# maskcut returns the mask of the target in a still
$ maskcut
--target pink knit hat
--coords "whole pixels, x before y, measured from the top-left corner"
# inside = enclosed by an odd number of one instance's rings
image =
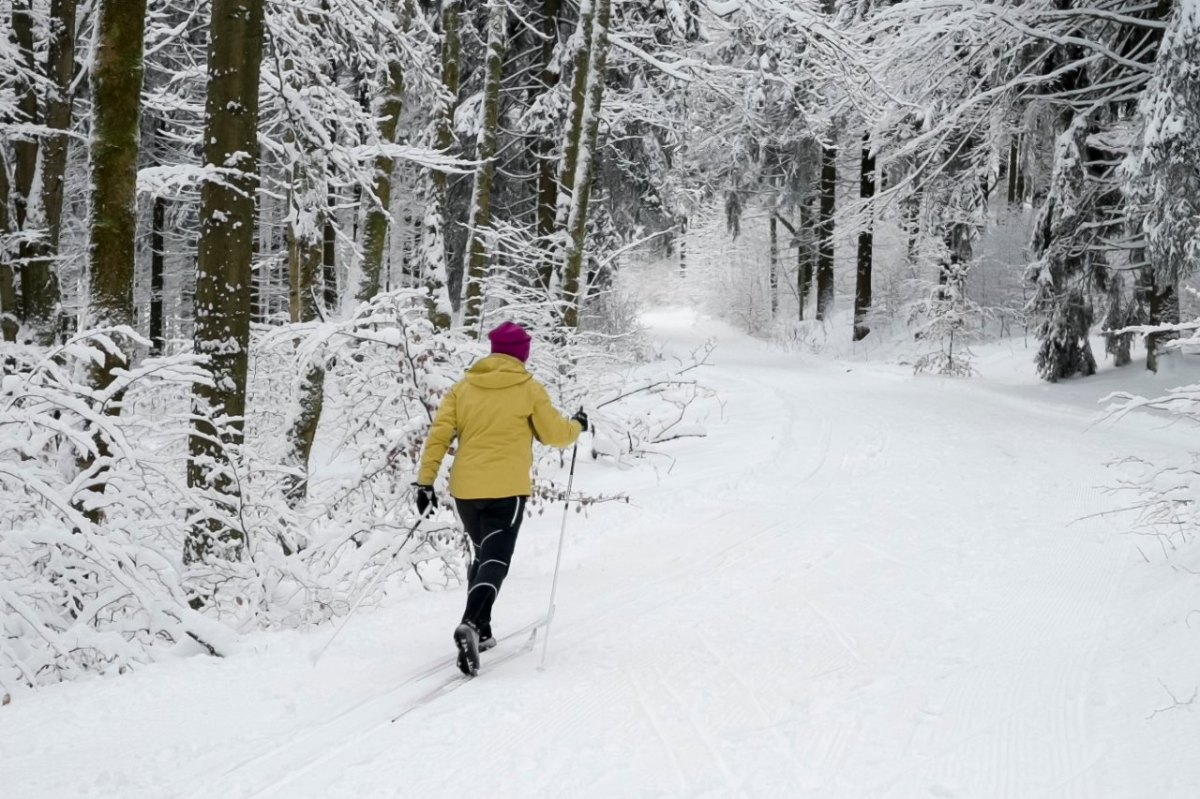
[[[492,353],[505,354],[524,362],[528,359],[531,341],[530,337],[523,327],[510,321],[506,321],[491,331],[488,335],[491,345]]]

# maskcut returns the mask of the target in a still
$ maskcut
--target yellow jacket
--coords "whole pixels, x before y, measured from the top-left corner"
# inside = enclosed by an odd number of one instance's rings
[[[581,431],[579,423],[562,416],[553,406],[545,387],[530,375],[521,361],[508,355],[493,354],[478,361],[444,398],[434,420],[422,457],[417,482],[422,485],[433,485],[441,463],[454,438],[458,437],[458,446],[450,476],[450,492],[456,499],[475,499],[527,496],[531,493],[532,443],[534,436],[543,444],[564,448],[575,442]]]

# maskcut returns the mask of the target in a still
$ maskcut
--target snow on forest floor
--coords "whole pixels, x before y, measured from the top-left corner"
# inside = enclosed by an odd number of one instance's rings
[[[575,486],[589,492],[625,492],[631,499],[571,515],[547,670],[536,670],[540,652],[499,663],[461,686],[391,721],[448,671],[462,591],[413,595],[357,617],[314,669],[308,656],[330,632],[256,634],[230,659],[179,658],[127,676],[49,687],[0,710],[0,794],[7,799],[86,797],[717,797],[1194,797],[1200,795],[1200,701],[1184,706],[1200,684],[1200,608],[1195,579],[1178,568],[1200,566],[1195,551],[1164,558],[1155,540],[1129,535],[1128,497],[1113,494],[1115,459],[1200,450],[1196,433],[1144,413],[1113,426],[1097,423],[1100,397],[1132,380],[1140,387],[1157,379],[1122,369],[1052,387],[1033,378],[1030,352],[1003,344],[979,349],[982,378],[964,381],[912,376],[906,368],[789,354],[686,311],[649,314],[651,334],[668,350],[689,351],[714,334],[719,345],[700,377],[721,400],[704,437],[664,445],[672,459],[629,470],[581,457]],[[561,509],[528,520],[495,619],[499,634],[538,618],[547,601]],[[405,682],[441,657],[447,664],[435,678]]]

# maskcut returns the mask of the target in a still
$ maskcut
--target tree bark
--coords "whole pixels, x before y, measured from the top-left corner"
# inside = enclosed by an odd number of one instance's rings
[[[311,322],[320,318],[325,285],[324,242],[320,220],[324,194],[320,172],[323,167],[319,157],[303,156],[294,165],[288,232],[288,253],[290,300],[290,317],[292,322]],[[323,404],[325,369],[322,362],[314,361],[303,366],[305,373],[299,386],[296,411],[289,429],[289,450],[284,462],[296,471],[285,479],[285,497],[290,507],[296,507],[307,496],[309,464],[312,446],[319,425]],[[294,543],[285,540],[280,542],[289,553],[296,548]]]
[[[50,87],[46,93],[44,123],[54,133],[48,133],[41,146],[41,197],[32,199],[37,212],[27,221],[46,226],[44,235],[29,247],[22,273],[22,283],[26,300],[26,321],[33,338],[46,346],[58,339],[61,296],[56,266],[60,243],[64,189],[73,103],[71,85],[74,75],[75,33],[78,0],[53,0],[50,7],[51,25],[46,73]],[[142,46],[140,40],[136,44],[137,83],[140,88]],[[101,15],[106,14],[102,3]]]
[[[142,57],[146,0],[102,0],[98,30],[98,45],[92,70],[93,92],[92,180],[90,239],[90,322],[96,326],[132,325],[136,219],[136,185],[140,139],[140,96],[143,72]],[[111,383],[112,375],[105,373],[101,385]]]
[[[394,159],[384,154],[375,158],[372,192],[374,200],[366,216],[364,233],[362,279],[356,299],[362,302],[369,301],[380,292],[382,283],[382,272],[391,219],[390,212],[392,185],[392,175],[395,165]],[[402,65],[396,62],[388,64],[388,83],[378,114],[381,119],[379,126],[380,141],[385,144],[395,144],[399,118],[403,109],[404,89],[404,75]]]
[[[145,0],[101,0],[97,30],[97,46],[92,67],[91,212],[89,231],[90,300],[87,315],[88,327],[133,326],[133,293],[136,223],[136,185],[140,139],[140,102],[143,73],[143,46]],[[118,340],[121,350],[104,349],[103,361],[90,369],[92,386],[102,391],[114,382],[117,370],[128,368],[130,342]],[[88,475],[89,491],[102,495],[107,482],[109,445],[99,434],[95,438],[95,454],[80,459],[79,468]],[[43,165],[47,169],[53,157],[61,170],[65,165],[65,142],[45,143]],[[57,250],[57,218],[48,241],[40,248],[46,277],[54,277],[48,253]],[[52,341],[57,333],[53,315],[29,324],[42,330],[39,339]],[[62,175],[44,187],[44,197],[56,196],[60,211],[62,199]],[[81,506],[80,511],[94,523],[101,521],[102,511]],[[104,407],[104,412],[113,416],[120,412],[120,396]]]
[[[474,330],[480,323],[483,288],[488,258],[488,248],[484,237],[491,226],[491,205],[499,116],[502,70],[506,52],[507,5],[503,0],[491,0],[488,6],[486,67],[481,115],[475,158],[480,165],[475,169],[464,267],[463,316],[464,328]]]
[[[592,177],[598,156],[598,134],[605,82],[608,44],[608,32],[611,14],[611,0],[596,0],[587,70],[585,99],[587,110],[580,132],[577,161],[569,197],[570,203],[567,221],[567,250],[564,262],[564,297],[566,304],[563,323],[569,328],[577,328],[584,292],[581,284],[582,268],[586,240],[588,209]]]
[[[580,150],[583,140],[583,122],[587,99],[588,80],[591,61],[596,6],[594,0],[589,1],[580,5],[576,29],[577,48],[572,57],[572,81],[561,159],[558,169],[558,185],[555,203],[555,220],[553,226],[551,252],[553,265],[543,279],[549,287],[562,280],[565,248],[561,235],[568,229]]]
[[[289,303],[290,319],[293,323],[314,321],[320,318],[320,305],[323,300],[323,249],[321,237],[315,235],[315,212],[312,208],[300,212],[310,217],[306,222],[291,221],[288,226]],[[294,206],[293,214],[298,210]]]
[[[149,325],[149,337],[151,341],[151,355],[162,355],[165,351],[164,279],[165,275],[165,235],[167,200],[160,196],[156,196],[153,201],[151,243],[151,287]]]
[[[853,340],[858,341],[866,337],[870,331],[866,324],[866,316],[872,306],[873,249],[873,234],[874,212],[872,202],[876,192],[876,159],[870,149],[868,136],[864,135],[860,166],[860,198],[867,201],[865,208],[867,223],[858,238],[855,307],[855,316]]]
[[[816,320],[824,321],[831,310],[834,296],[834,265],[835,249],[834,244],[836,199],[837,161],[838,150],[835,144],[822,147],[819,210],[817,226],[818,242],[817,268],[816,272],[817,294]]]
[[[800,239],[797,246],[797,278],[798,320],[803,322],[813,286],[815,270],[815,260],[813,248],[815,237],[814,213],[811,207],[815,199],[800,202],[799,219],[799,231]]]
[[[297,474],[288,475],[285,481],[285,497],[290,507],[295,508],[308,496],[311,452],[323,411],[323,400],[326,371],[322,364],[314,362],[307,365],[299,389],[297,410],[289,430],[289,452],[284,462],[298,470]],[[287,555],[299,548],[292,537],[279,540]]]
[[[542,287],[548,290],[552,284],[555,261],[550,242],[556,228],[558,185],[558,167],[553,156],[555,142],[550,135],[543,135],[535,142],[535,156],[538,162],[537,211],[537,232],[545,250],[539,272],[539,279]],[[561,0],[543,0],[543,14],[541,24],[542,40],[540,89],[544,95],[556,89],[561,75],[554,62],[555,51],[559,44],[558,28],[561,11]]]
[[[325,246],[321,219],[324,201],[323,163],[320,157],[311,153],[299,154],[292,165],[287,232],[290,318],[292,323],[313,321],[320,318],[324,297]]]
[[[1007,201],[1010,206],[1016,207],[1021,199],[1018,190],[1018,185],[1020,169],[1020,144],[1021,138],[1020,134],[1014,133],[1010,140],[1007,177]]]
[[[1152,274],[1152,281],[1149,290],[1149,325],[1173,325],[1180,323],[1180,304],[1177,286],[1172,283],[1165,283]],[[1178,337],[1178,333],[1153,333],[1146,336],[1147,367],[1150,371],[1157,372],[1160,357],[1167,342]]]
[[[0,147],[0,334],[6,342],[15,342],[19,327],[19,312],[15,281],[15,274],[7,244],[9,236],[14,232],[9,214],[10,192],[7,163],[3,149]]]
[[[322,284],[324,309],[329,312],[334,312],[338,309],[340,302],[336,264],[336,233],[334,211],[336,200],[332,194],[327,194],[326,203],[321,215],[323,221],[322,230]]]
[[[685,214],[678,217],[678,223],[679,231],[677,239],[678,243],[679,267],[679,274],[681,278],[687,278],[687,238],[688,218]]]
[[[240,499],[238,486],[227,466],[226,445],[240,445],[243,436],[250,324],[251,275],[258,180],[258,91],[264,32],[264,0],[212,0],[204,138],[206,167],[225,171],[221,176],[212,176],[202,185],[199,250],[195,304],[195,351],[210,358],[207,367],[213,385],[197,385],[193,394],[194,421],[189,443],[188,486],[210,492],[222,518],[205,519],[192,528],[185,546],[185,562],[196,562],[212,555],[230,559],[242,558],[246,533],[232,524]]]
[[[448,329],[452,322],[452,303],[449,295],[445,235],[445,223],[449,200],[449,179],[447,173],[434,169],[430,175],[432,193],[423,223],[422,281],[428,293],[428,311],[430,319],[438,329]],[[453,121],[459,100],[461,44],[459,34],[462,0],[442,0],[441,11],[442,33],[441,63],[443,96],[438,113],[436,142],[439,150],[450,154],[455,144]]]
[[[38,140],[31,135],[14,140],[12,148],[14,158],[12,196],[15,225],[16,230],[24,230],[36,166],[38,150]],[[33,0],[14,0],[12,23],[15,42],[19,52],[25,61],[27,74],[32,77],[38,73],[35,56],[33,32]],[[16,92],[19,98],[17,104],[22,121],[31,124],[39,123],[36,85],[31,79],[19,83]]]
[[[778,236],[776,215],[773,211],[769,217],[769,286],[771,315],[773,320],[778,311],[778,273],[779,269],[778,260]]]
[[[13,208],[17,229],[29,233],[37,232],[37,238],[27,236],[20,247],[21,269],[21,313],[30,337],[38,344],[51,345],[57,340],[59,329],[60,297],[54,262],[58,247],[67,142],[65,134],[49,133],[40,147],[37,139],[31,136],[19,139],[13,144],[14,164]],[[49,130],[67,130],[70,125],[71,106],[70,85],[73,72],[76,0],[53,0],[50,9],[50,29],[47,60],[44,71],[45,99],[40,118],[37,88],[32,82],[24,82],[18,89],[18,108],[23,119],[30,123],[39,123]],[[24,58],[29,76],[38,74],[34,50],[31,2],[14,8],[13,27],[16,43]],[[34,180],[40,174],[39,190],[34,194]]]

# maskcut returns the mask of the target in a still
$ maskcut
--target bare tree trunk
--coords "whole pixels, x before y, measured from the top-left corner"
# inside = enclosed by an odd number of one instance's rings
[[[375,158],[372,191],[374,201],[366,216],[363,247],[364,251],[362,280],[356,298],[361,302],[369,301],[381,291],[382,271],[391,218],[390,213],[394,159],[384,154]],[[381,120],[379,124],[379,137],[383,144],[395,144],[399,118],[402,112],[405,87],[403,68],[399,62],[388,63],[388,83],[377,115]],[[401,28],[408,29],[410,0],[403,0]]]
[[[797,248],[797,276],[798,320],[803,322],[812,290],[815,272],[815,255],[813,247],[815,236],[814,214],[811,199],[800,202],[799,219],[799,240]]]
[[[832,307],[834,295],[834,264],[835,250],[834,243],[835,225],[837,166],[837,146],[831,144],[822,148],[821,165],[819,210],[817,227],[818,239],[818,248],[816,277],[817,289],[816,320],[821,321],[825,320]]]
[[[291,165],[287,234],[288,257],[289,307],[291,322],[309,322],[320,319],[325,287],[324,272],[325,261],[323,227],[321,220],[325,202],[323,163],[319,155],[301,153]],[[302,143],[297,149],[306,149]]]
[[[1020,134],[1014,133],[1010,140],[1007,171],[1007,201],[1010,206],[1016,206],[1018,202],[1018,193],[1017,188],[1020,165]]]
[[[16,230],[24,230],[36,166],[38,150],[38,139],[27,136],[13,142],[12,148],[14,157],[12,197]],[[33,33],[33,0],[14,0],[12,23],[15,42],[19,52],[26,63],[27,74],[31,76],[37,74]],[[19,84],[16,92],[19,98],[17,104],[22,121],[31,124],[40,122],[38,115],[38,98],[35,83],[30,81]]]
[[[336,263],[336,221],[333,210],[336,206],[336,198],[330,193],[326,200],[326,204],[321,215],[323,221],[322,232],[322,272],[323,304],[326,311],[333,312],[337,310],[340,304]]]
[[[576,29],[577,48],[572,57],[572,83],[561,158],[558,170],[558,188],[555,203],[555,218],[552,235],[553,243],[551,253],[553,264],[545,278],[546,285],[550,286],[563,277],[564,249],[558,234],[568,229],[580,150],[583,140],[583,128],[584,112],[587,105],[587,93],[596,7],[595,2],[589,2],[580,6]]]
[[[299,388],[298,407],[289,430],[289,452],[284,461],[302,474],[289,475],[286,481],[286,500],[291,507],[296,507],[306,498],[309,486],[310,460],[313,446],[323,410],[323,400],[326,371],[323,364],[314,362],[307,365],[304,377]],[[286,555],[299,548],[293,539],[280,539]]]
[[[431,174],[431,197],[423,222],[422,281],[429,295],[428,308],[430,319],[438,329],[449,329],[452,318],[452,304],[447,286],[448,280],[445,238],[446,216],[449,205],[449,179],[446,173],[434,169]],[[441,62],[443,95],[441,99],[437,122],[437,147],[448,154],[455,145],[453,122],[459,100],[461,43],[459,30],[462,5],[462,0],[442,0],[441,9],[442,35]]]
[[[50,86],[45,101],[45,126],[50,130],[41,147],[41,197],[32,198],[31,215],[27,222],[45,226],[45,234],[37,243],[30,246],[22,273],[22,284],[25,289],[28,328],[39,343],[50,345],[58,338],[61,297],[56,265],[60,242],[64,188],[73,102],[71,87],[74,74],[74,61],[77,0],[53,0],[51,4],[51,30],[46,71]],[[141,86],[141,41],[137,45],[137,82]],[[101,15],[105,13],[106,4],[102,4]],[[140,34],[142,26],[135,23]]]
[[[14,141],[12,148],[14,158],[12,194],[14,229],[28,233],[39,231],[39,238],[25,237],[18,250],[22,264],[20,286],[21,316],[32,339],[39,344],[52,345],[57,338],[59,301],[58,284],[48,256],[51,232],[48,228],[46,194],[58,191],[60,199],[58,205],[61,210],[61,174],[55,179],[53,172],[46,175],[37,194],[34,193],[34,182],[39,170],[39,158],[44,158],[54,136],[46,137],[46,146],[40,147],[38,138],[27,136]],[[16,89],[18,111],[24,122],[51,127],[51,115],[61,125],[63,104],[67,102],[65,114],[68,126],[70,113],[67,93],[73,61],[74,23],[74,2],[64,6],[60,0],[55,0],[51,8],[54,21],[45,73],[46,106],[40,118],[37,85],[30,80],[19,82]],[[39,74],[35,55],[33,21],[33,3],[29,0],[23,3],[17,1],[13,6],[12,23],[15,44],[24,61],[27,75]],[[60,66],[65,66],[66,78],[61,88],[56,82]],[[58,142],[56,151],[61,151],[61,161],[65,166],[65,142]],[[70,27],[61,19],[64,14],[70,14]]]
[[[221,180],[207,180],[202,187],[199,250],[195,304],[195,351],[207,356],[212,385],[196,385],[193,397],[194,421],[189,443],[188,486],[209,491],[223,518],[204,519],[190,530],[184,553],[185,562],[201,561],[211,555],[231,559],[242,558],[246,533],[232,525],[240,500],[239,488],[228,466],[226,447],[240,445],[243,436],[250,327],[251,276],[258,181],[258,91],[264,32],[264,0],[212,0],[203,158],[209,169],[225,168]],[[205,598],[197,596],[192,603],[201,605]],[[219,431],[215,420],[225,420]]]
[[[598,132],[605,83],[609,28],[611,12],[611,0],[596,0],[586,78],[586,110],[580,130],[577,152],[577,162],[571,187],[569,212],[567,219],[567,250],[564,262],[563,288],[566,305],[564,324],[569,328],[577,328],[583,298],[582,267],[586,240],[588,208],[592,178],[598,156]]]
[[[1165,283],[1152,274],[1152,282],[1149,288],[1149,325],[1171,325],[1178,324],[1180,320],[1180,309],[1179,296],[1176,284]],[[1147,352],[1147,369],[1157,373],[1159,359],[1166,342],[1179,337],[1177,333],[1153,333],[1146,336],[1145,344]]]
[[[855,319],[853,337],[855,341],[863,339],[870,332],[866,324],[866,315],[872,306],[873,236],[874,210],[869,202],[866,207],[867,222],[858,239],[855,306]],[[869,137],[865,133],[861,157],[860,180],[860,198],[869,201],[875,197],[876,190],[876,159],[869,146]]]
[[[1026,175],[1024,167],[1024,160],[1022,157],[1024,146],[1024,134],[1017,134],[1016,141],[1016,162],[1015,179],[1013,185],[1013,194],[1014,200],[1013,204],[1018,207],[1023,206],[1026,194]]]
[[[87,317],[89,327],[133,326],[133,292],[136,225],[136,185],[140,139],[140,101],[143,73],[143,40],[146,0],[102,0],[97,28],[97,47],[92,67],[93,125],[91,149],[91,215],[89,229],[90,300]],[[91,492],[103,495],[107,481],[108,441],[97,435],[95,453],[79,461]],[[104,349],[104,361],[91,369],[92,386],[102,390],[113,384],[117,370],[128,368],[128,350]],[[65,141],[52,145],[48,139],[43,164],[48,166],[53,156],[65,168]],[[47,184],[44,196],[56,196],[61,211],[62,188],[59,174],[56,189]],[[99,522],[103,511],[81,506],[80,511],[94,522]],[[103,411],[113,416],[120,412],[120,396],[106,405]],[[43,250],[52,252],[57,249],[57,229]],[[54,276],[49,258],[44,259],[45,275]],[[52,340],[57,330],[42,333]]]
[[[15,283],[15,276],[8,245],[9,238],[14,231],[9,214],[10,192],[8,168],[3,149],[0,147],[0,332],[4,341],[15,342],[19,327],[19,311]]]
[[[93,89],[92,184],[90,236],[90,298],[89,321],[96,326],[132,325],[136,222],[136,185],[140,139],[140,98],[143,70],[142,62],[145,0],[102,0],[98,30],[98,45],[92,72]],[[111,369],[122,364],[106,364],[100,382],[103,387],[112,381]]]
[[[681,278],[687,277],[687,239],[688,217],[682,214],[678,219],[679,234],[678,235],[679,273]]]
[[[491,226],[491,199],[495,167],[495,158],[499,116],[502,71],[506,50],[507,4],[502,0],[491,0],[488,6],[486,67],[480,123],[475,157],[479,165],[475,170],[464,267],[463,322],[465,329],[472,330],[479,325],[488,252],[485,237]]]
[[[556,229],[557,198],[558,192],[558,166],[553,157],[555,143],[548,132],[537,140],[534,146],[538,165],[538,182],[537,231],[545,249],[539,270],[539,279],[543,288],[549,289],[552,283],[555,264],[554,254],[549,243]],[[562,0],[543,0],[543,14],[541,23],[542,41],[540,89],[543,95],[553,91],[559,82],[560,72],[554,60],[559,37],[558,28]]]
[[[773,210],[769,217],[769,287],[771,315],[773,320],[778,311],[778,288],[779,284],[778,277],[779,268],[778,263],[778,238],[776,214]]]
[[[156,196],[153,202],[151,244],[151,287],[149,325],[149,337],[151,341],[151,355],[162,355],[165,351],[164,279],[165,275],[165,236],[167,201],[162,196]]]
[[[290,316],[292,322],[310,322],[320,319],[325,287],[324,272],[324,241],[320,219],[325,198],[321,177],[323,166],[319,157],[303,156],[294,164],[288,231],[288,253],[290,296]],[[286,479],[286,497],[290,506],[295,507],[307,496],[309,461],[323,406],[325,371],[323,362],[313,361],[305,366],[305,375],[299,387],[297,406],[289,431],[289,450],[284,462],[297,472]],[[280,541],[286,551],[294,551],[296,545],[289,541]]]

